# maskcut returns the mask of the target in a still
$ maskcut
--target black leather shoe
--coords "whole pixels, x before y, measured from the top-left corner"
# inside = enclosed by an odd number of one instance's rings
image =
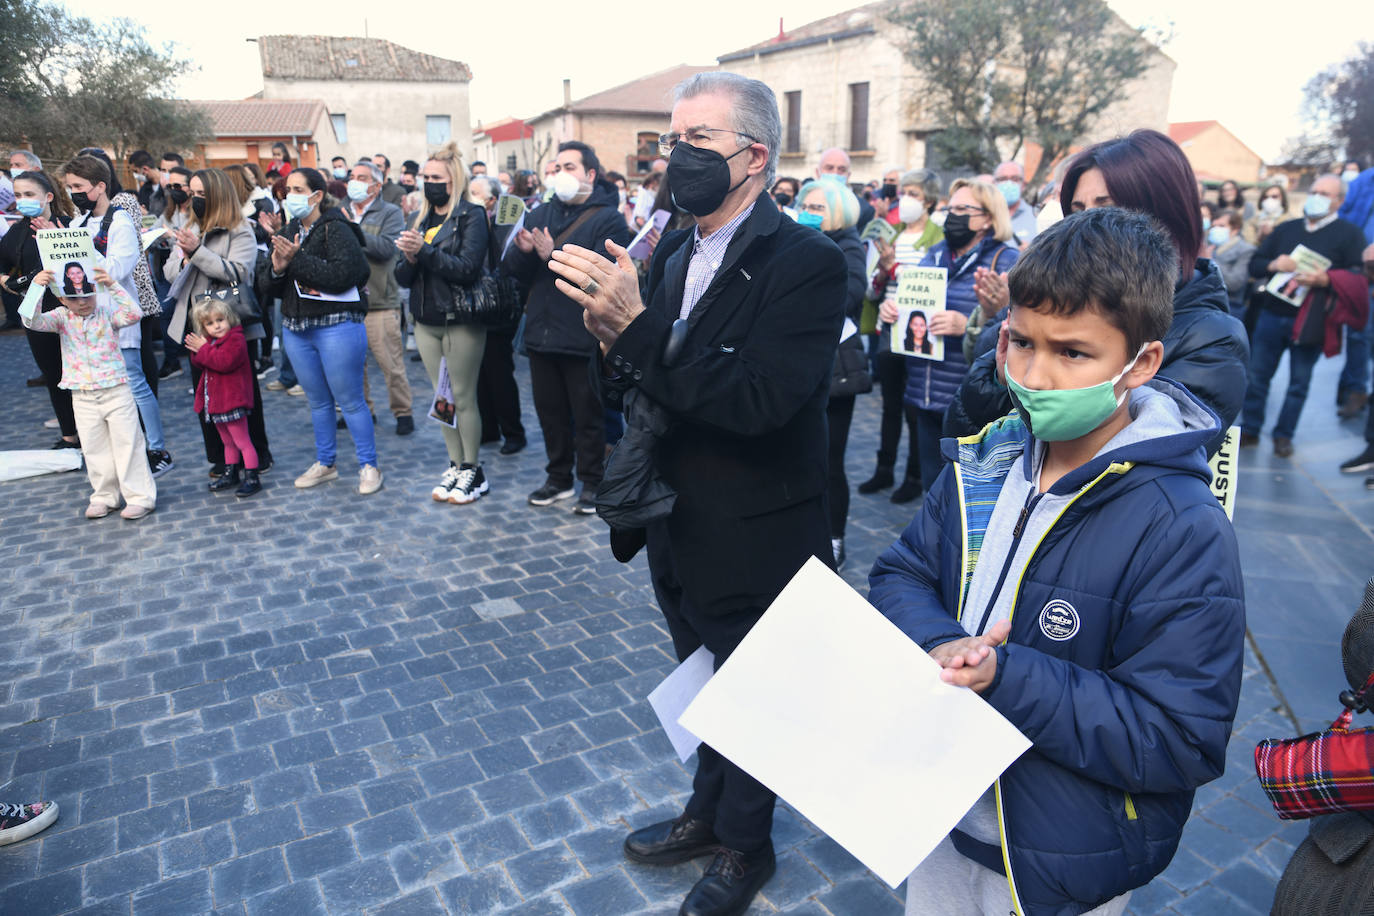
[[[527,442],[523,439],[507,439],[499,450],[499,454],[505,456],[513,455],[523,450],[526,446]]]
[[[880,464],[876,469],[872,477],[858,485],[857,489],[860,494],[871,494],[892,486],[895,481],[892,466],[884,466]]]
[[[739,916],[747,911],[753,898],[774,874],[776,862],[771,844],[762,850],[750,855],[723,847],[719,849],[714,860],[688,894],[679,910],[679,916]]]
[[[923,491],[920,479],[908,477],[892,493],[890,499],[892,503],[903,504],[913,501],[921,496]]]
[[[241,481],[239,467],[236,463],[228,466],[225,472],[208,485],[208,489],[212,492],[221,492],[236,488],[240,485]]]
[[[675,865],[715,852],[719,847],[719,841],[714,834],[713,825],[683,815],[674,820],[657,823],[631,833],[624,842],[624,851],[627,858],[634,862],[651,865]]]

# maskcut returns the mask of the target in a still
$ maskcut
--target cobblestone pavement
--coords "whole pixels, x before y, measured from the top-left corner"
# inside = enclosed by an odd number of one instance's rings
[[[161,406],[177,468],[161,480],[157,513],[141,523],[80,518],[89,489],[81,472],[0,485],[0,626],[0,799],[56,799],[62,817],[40,836],[0,850],[0,910],[16,913],[206,913],[567,914],[673,913],[703,863],[664,869],[630,866],[619,852],[625,831],[677,813],[691,785],[644,699],[674,664],[641,559],[626,567],[610,558],[604,524],[557,507],[535,510],[523,498],[542,481],[542,446],[525,389],[532,447],[514,458],[486,457],[492,494],[467,508],[432,503],[427,493],[446,464],[439,433],[427,419],[411,439],[396,438],[389,415],[379,414],[378,442],[385,489],[359,498],[347,432],[340,431],[340,481],[303,492],[289,482],[314,459],[305,401],[265,391],[275,467],[262,494],[248,501],[210,495],[185,376],[163,383]],[[1367,571],[1374,497],[1331,470],[1359,441],[1331,421],[1308,467],[1303,427],[1298,465],[1247,455],[1237,516],[1251,584],[1251,628],[1273,634],[1312,611],[1312,587],[1295,603],[1308,572],[1330,619],[1304,631],[1306,663],[1340,671],[1336,643]],[[1133,899],[1134,912],[1245,913],[1267,910],[1276,878],[1304,828],[1276,821],[1255,786],[1249,756],[1254,740],[1333,715],[1334,692],[1322,688],[1295,714],[1283,680],[1293,671],[1295,697],[1303,666],[1266,669],[1252,650],[1226,776],[1202,790],[1175,865]],[[778,872],[749,912],[867,916],[901,912],[900,897],[783,805],[776,818]],[[0,335],[0,449],[46,447],[46,393],[22,385],[33,369],[22,335]],[[870,562],[913,513],[882,496],[853,499],[845,577],[861,588]],[[877,396],[859,399],[847,465],[853,482],[867,477],[876,444]],[[1308,412],[1328,414],[1335,374],[1322,366]],[[407,363],[419,400],[430,390],[417,363]],[[1308,535],[1350,542],[1330,552],[1314,549]]]

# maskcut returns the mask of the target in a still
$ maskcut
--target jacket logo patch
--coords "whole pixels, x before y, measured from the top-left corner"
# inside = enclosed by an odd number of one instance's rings
[[[1066,601],[1055,598],[1045,605],[1039,616],[1039,626],[1043,634],[1053,641],[1066,641],[1076,635],[1079,629],[1080,621],[1076,609]]]

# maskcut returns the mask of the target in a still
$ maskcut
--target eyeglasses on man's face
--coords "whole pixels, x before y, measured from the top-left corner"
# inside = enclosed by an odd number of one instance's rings
[[[682,132],[672,132],[661,134],[658,139],[658,148],[661,155],[666,157],[671,155],[679,140],[685,140],[690,146],[699,147],[705,145],[712,139],[712,135],[719,133],[725,133],[745,137],[753,142],[760,142],[757,138],[743,132],[730,129],[699,127],[694,127]]]

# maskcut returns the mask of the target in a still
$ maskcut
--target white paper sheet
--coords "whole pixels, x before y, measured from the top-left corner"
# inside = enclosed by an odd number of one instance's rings
[[[521,212],[517,220],[512,227],[507,237],[501,253],[501,260],[505,257],[516,237],[524,228],[524,223],[527,212]]]
[[[23,319],[32,320],[38,313],[44,290],[41,285],[31,282],[21,302],[18,311],[19,316]]]
[[[1031,743],[974,692],[942,683],[935,662],[822,563],[813,557],[790,582],[759,622],[681,716],[680,724],[761,781],[894,888],[925,858],[990,785]]]
[[[679,724],[678,718],[710,679],[714,671],[714,655],[702,645],[659,684],[649,695],[648,699],[680,759],[685,763],[700,743],[700,739]]]
[[[46,449],[42,450],[0,451],[0,481],[6,481],[53,473],[77,470],[82,466],[82,453],[75,449]]]

